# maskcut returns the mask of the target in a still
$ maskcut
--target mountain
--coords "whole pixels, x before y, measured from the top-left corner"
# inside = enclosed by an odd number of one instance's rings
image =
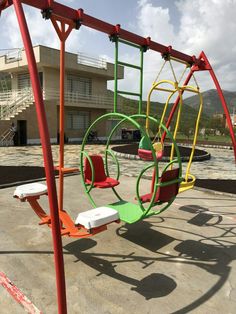
[[[224,113],[223,108],[218,94],[216,89],[213,89],[202,92],[203,100],[203,113],[201,119],[205,120],[217,113]],[[183,116],[188,116],[191,120],[191,117],[196,115],[199,107],[199,95],[195,95],[184,99],[184,109],[182,113]],[[136,100],[130,99],[124,97],[119,95],[117,100],[122,104],[123,112],[126,111],[127,115],[137,111],[138,106],[138,102]],[[236,92],[227,91],[223,91],[224,96],[230,113],[233,113],[234,109],[236,112]],[[151,114],[160,118],[164,105],[165,104],[152,102],[151,105]],[[144,101],[143,105],[144,111],[146,107],[146,101]],[[114,94],[110,90],[109,93]]]
[[[218,95],[217,90],[213,89],[212,89],[202,93],[203,99],[203,113],[208,116],[211,117],[213,114],[218,113],[223,113],[223,108],[220,99]],[[224,91],[223,92],[230,113],[233,113],[234,107],[236,110],[236,92]],[[199,103],[199,97],[196,95],[185,99],[185,104],[193,108],[197,107]]]
[[[192,105],[189,105],[185,100],[184,103],[184,108],[182,111],[181,116],[181,120],[183,124],[185,122],[183,121],[188,121],[190,125],[194,126],[198,112],[197,108],[196,110],[196,104],[198,108],[198,102],[197,104],[198,99],[198,98],[192,101],[188,102]],[[118,108],[120,108],[120,111],[125,114],[130,115],[134,114],[138,112],[138,101],[134,99],[131,99],[118,95]],[[164,108],[164,103],[155,102],[151,102],[150,111],[150,115],[159,119],[160,119]],[[201,121],[200,123],[202,126],[207,124],[208,119],[209,120],[208,116],[203,113],[201,117]],[[143,101],[142,109],[142,113],[145,114],[146,112],[146,108],[147,102]],[[167,118],[168,116],[171,108],[173,104],[170,103],[167,109],[166,116]],[[113,96],[114,95],[113,91],[108,90],[108,94],[109,96]]]

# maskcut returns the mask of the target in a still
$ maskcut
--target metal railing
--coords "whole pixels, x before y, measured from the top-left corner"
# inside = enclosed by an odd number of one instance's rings
[[[32,90],[31,88],[26,88],[26,89],[10,91],[4,93],[0,93],[0,120],[8,120],[12,117],[13,117],[33,103],[34,101]]]
[[[6,55],[5,56],[5,62],[8,63],[9,63],[22,60],[22,49],[17,49],[19,50],[14,50],[8,51]]]
[[[20,112],[27,108],[29,105],[33,104],[34,100],[33,93],[31,88],[24,88],[26,89],[9,91],[0,93],[0,120],[8,120],[16,115]],[[104,109],[111,110],[113,106],[113,97],[109,95],[94,95],[84,94],[76,92],[65,91],[65,105],[68,106],[70,105],[82,107],[85,106],[91,108],[99,108]],[[43,89],[43,99],[47,101],[59,101],[60,97],[60,93],[59,90],[46,88],[48,89]]]
[[[9,63],[17,61],[22,60],[22,50],[24,49],[18,48],[13,48],[11,49],[0,49],[0,57],[5,57],[5,63]]]
[[[78,55],[77,60],[78,64],[82,64],[84,65],[98,68],[107,69],[107,63],[105,59],[103,58],[98,58],[91,56],[88,55],[83,53],[78,53]]]
[[[13,140],[15,133],[12,129],[8,129],[4,131],[0,137],[0,146],[9,146],[13,145]]]
[[[65,91],[65,104],[67,105],[71,105],[69,104],[76,106],[86,105],[88,107],[94,107],[108,109],[112,109],[113,103],[113,97],[108,95],[95,95],[83,94],[79,92],[77,92]],[[60,94],[59,95],[59,90],[51,89],[45,89],[43,93],[45,101],[46,100],[59,100]]]

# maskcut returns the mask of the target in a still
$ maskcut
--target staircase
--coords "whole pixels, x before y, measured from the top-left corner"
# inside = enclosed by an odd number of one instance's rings
[[[13,140],[15,132],[11,129],[8,129],[1,135],[0,140],[0,146],[12,146],[13,144]]]
[[[11,91],[0,93],[0,120],[9,120],[13,118],[23,111],[31,105],[33,104],[34,100],[33,94],[31,88],[27,88],[22,90],[16,91]]]
[[[0,81],[0,84],[2,92],[6,93],[7,91],[8,93],[8,87],[7,83],[6,78],[3,77]]]

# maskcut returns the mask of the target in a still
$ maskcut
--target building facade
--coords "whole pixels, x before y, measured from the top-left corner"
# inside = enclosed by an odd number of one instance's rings
[[[107,90],[107,82],[114,79],[114,64],[105,61],[101,59],[92,58],[85,55],[66,52],[65,57],[65,137],[68,142],[76,142],[81,140],[87,128],[95,119],[104,114],[111,111],[113,107],[113,98],[112,93]],[[9,83],[7,85],[2,78],[1,84],[0,101],[0,135],[13,123],[17,127],[18,145],[33,144],[39,144],[40,140],[37,125],[37,119],[25,51],[23,50],[14,55],[4,55],[0,57],[0,73],[10,75],[10,90]],[[60,54],[59,50],[54,49],[43,46],[35,46],[34,50],[45,106],[48,122],[51,142],[54,143],[58,142],[59,119],[59,96]],[[106,121],[96,126],[97,136],[101,138],[105,137],[113,121]],[[124,73],[123,67],[118,67],[118,77],[122,80]]]

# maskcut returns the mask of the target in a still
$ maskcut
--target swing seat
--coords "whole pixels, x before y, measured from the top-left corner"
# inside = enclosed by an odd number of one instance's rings
[[[26,184],[18,186],[15,190],[13,196],[15,198],[19,198],[17,199],[23,200],[29,197],[35,197],[48,194],[47,193],[47,186],[43,184],[39,183],[29,183],[31,184]]]
[[[119,185],[119,181],[110,177],[107,176],[105,172],[102,156],[98,155],[91,155],[88,157],[90,157],[94,171],[94,182],[92,182],[92,170],[88,158],[85,159],[84,174],[85,183],[91,185],[92,183],[94,187],[99,188],[111,188],[116,186]]]
[[[154,204],[157,203],[164,203],[169,201],[178,194],[179,188],[179,168],[175,168],[177,169],[173,169],[165,171],[160,178],[159,181],[160,184],[169,182],[174,181],[172,184],[165,186],[160,186],[157,191],[155,197]],[[140,199],[142,203],[146,203],[151,201],[153,195],[153,191],[150,193],[148,193],[140,197]],[[175,183],[174,179],[175,180],[177,181]]]
[[[142,149],[138,149],[138,154],[141,159],[147,161],[152,161],[153,159],[153,155],[151,150]],[[163,151],[160,151],[156,153],[156,158],[157,160],[161,160],[163,156]]]
[[[195,184],[196,179],[195,176],[194,176],[190,174],[188,174],[188,181],[185,181],[185,180],[181,182],[179,190],[179,193],[181,193],[193,188]]]
[[[90,230],[90,229],[99,227],[114,222],[119,222],[120,218],[119,219],[119,214],[117,210],[107,207],[97,207],[99,208],[92,209],[78,214],[77,219],[76,217],[75,225],[81,225],[85,227],[86,229]]]
[[[151,144],[150,139],[148,142],[147,138],[143,137],[142,138],[139,144],[138,154],[140,158],[146,161],[151,161],[153,160],[153,156],[151,148]],[[163,145],[160,143],[154,143],[152,146],[156,153],[156,158],[157,160],[161,160],[163,156]]]

